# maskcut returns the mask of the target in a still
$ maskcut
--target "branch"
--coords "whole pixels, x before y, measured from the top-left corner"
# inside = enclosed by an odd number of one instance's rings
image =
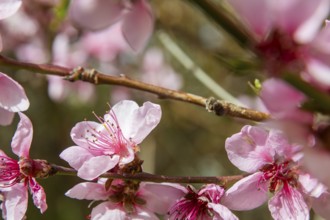
[[[142,172],[143,173],[129,174],[105,173],[99,177],[104,177],[113,179],[134,180],[142,181],[147,182],[155,182],[159,183],[163,182],[176,183],[185,183],[189,184],[198,183],[202,184],[213,183],[223,186],[230,184],[239,180],[247,175],[240,175],[226,176],[214,177],[192,176],[172,176],[158,175]],[[69,168],[52,164],[52,171],[50,175],[76,175],[77,171],[72,168]]]
[[[189,93],[168,89],[150,84],[128,78],[124,75],[114,76],[109,75],[99,72],[94,69],[85,69],[81,67],[73,69],[55,65],[47,64],[35,64],[17,61],[0,55],[0,65],[10,67],[17,70],[22,69],[40,73],[61,76],[70,81],[74,81],[79,80],[92,83],[96,85],[101,84],[116,85],[123,86],[155,94],[160,98],[164,98],[176,100],[193,104],[204,107],[209,111],[213,112],[217,115],[221,116],[224,115],[257,121],[262,121],[267,119],[271,116],[265,113],[242,107],[220,100],[210,102],[209,99]],[[217,105],[215,107],[211,104]]]

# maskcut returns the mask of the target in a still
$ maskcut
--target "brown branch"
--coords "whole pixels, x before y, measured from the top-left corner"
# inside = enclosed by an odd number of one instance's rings
[[[246,176],[246,175],[221,176],[217,177],[203,176],[172,176],[158,175],[147,173],[125,174],[109,173],[109,172],[99,176],[113,179],[134,180],[142,181],[147,182],[155,182],[159,183],[163,182],[174,183],[185,183],[189,184],[198,183],[203,184],[214,183],[223,186],[230,184],[239,180]],[[76,175],[77,171],[72,168],[69,168],[52,164],[52,170],[50,175]]]
[[[193,104],[204,107],[209,111],[211,111],[220,116],[224,115],[257,121],[262,121],[269,118],[268,114],[250,109],[245,108],[223,101],[212,98],[208,99],[200,96],[189,93],[168,89],[150,84],[128,78],[125,75],[115,76],[108,75],[97,71],[93,69],[85,69],[81,67],[73,69],[55,65],[47,64],[35,64],[17,61],[0,55],[0,66],[6,66],[15,69],[22,69],[40,73],[61,76],[70,81],[74,81],[79,80],[89,82],[95,84],[106,84],[123,86],[155,94],[160,98],[164,98],[176,100]]]

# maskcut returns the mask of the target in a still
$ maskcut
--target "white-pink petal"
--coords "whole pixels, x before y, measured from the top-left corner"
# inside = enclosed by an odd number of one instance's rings
[[[104,28],[114,23],[119,20],[125,9],[124,4],[121,0],[110,0],[112,1],[106,0],[72,0],[70,4],[69,11],[69,16],[72,21],[82,27],[93,30]]]
[[[22,86],[8,76],[0,72],[0,87],[2,92],[0,94],[0,107],[12,112],[16,112],[23,111],[27,110],[30,104],[24,90]]]
[[[0,3],[0,20],[8,17],[12,15],[17,12],[21,5],[22,5],[22,1],[20,0],[1,0]]]
[[[3,217],[7,220],[12,220],[23,219],[27,210],[28,200],[28,193],[27,188],[28,187],[24,186],[24,183],[20,183],[8,188],[6,188],[4,193],[5,199],[1,205],[2,209]]]
[[[271,13],[268,2],[270,1],[266,0],[251,0],[247,1],[235,0],[229,0],[228,2],[231,4],[236,11],[240,18],[244,19],[244,20],[251,30],[252,31],[258,36],[256,37],[262,38],[266,37],[266,36],[270,30],[272,24],[272,20]]]
[[[39,209],[41,213],[44,213],[47,209],[48,207],[46,201],[46,194],[42,186],[39,184],[34,180],[35,182],[35,187],[38,187],[38,190],[33,192],[32,190],[29,191],[32,191],[32,198],[35,206]]]
[[[213,218],[213,220],[238,220],[238,218],[226,207],[220,204],[208,203],[208,207],[214,210],[215,213],[216,211],[216,215]],[[220,216],[217,216],[218,215]]]
[[[266,145],[265,146],[268,135],[268,132],[262,128],[250,126],[244,126],[240,132],[226,139],[225,146],[228,156],[229,160],[237,167],[243,171],[252,173],[256,171],[260,168],[267,163],[273,162],[274,153],[275,153],[273,149]]]
[[[16,131],[11,143],[12,150],[17,156],[22,157],[29,157],[29,151],[31,146],[33,133],[33,129],[32,124],[29,118],[24,114],[20,112],[19,111],[20,121]]]
[[[90,153],[87,149],[77,146],[73,146],[66,149],[60,154],[60,158],[68,162],[70,166],[77,170],[82,166],[84,162],[85,162],[94,156],[94,155]]]
[[[149,4],[146,0],[138,0],[134,2],[134,3],[130,12],[126,14],[126,15],[123,21],[122,27],[123,35],[127,41],[127,43],[131,46],[133,50],[140,52],[145,46],[152,33],[154,24],[154,19],[151,8]]]
[[[65,195],[71,198],[82,200],[82,199],[91,200],[104,200],[108,199],[109,195],[109,194],[106,190],[104,185],[102,184],[91,182],[84,182],[76,185],[65,193]]]
[[[269,200],[268,205],[269,209],[274,220],[285,220],[289,219],[296,220],[308,220],[309,218],[309,209],[301,193],[294,188],[290,186],[286,187],[288,188],[284,188],[278,192]]]
[[[72,128],[71,133],[71,137],[74,142],[81,147],[88,149],[89,145],[89,142],[94,139],[94,138],[91,131],[95,130],[96,131],[100,131],[104,130],[104,126],[102,124],[92,121],[81,121],[83,122],[79,122]]]
[[[161,109],[159,105],[150,102],[146,102],[140,107],[133,101],[128,100],[124,100],[113,106],[112,110],[115,114],[118,121],[120,127],[126,139],[131,139],[137,144],[141,143],[144,139],[158,124],[161,118]],[[109,116],[105,115],[105,119],[109,119]]]
[[[13,112],[8,111],[2,108],[0,108],[0,125],[5,126],[10,125],[12,123],[15,113]]]
[[[186,188],[178,184],[162,183],[147,183],[143,182],[140,184],[139,193],[138,193],[145,201],[146,199],[146,203],[145,207],[150,210],[154,212],[162,215],[166,214],[175,202],[184,196],[187,192]]]
[[[118,155],[111,156],[105,155],[103,156],[99,156],[93,157],[88,160],[82,164],[78,171],[78,176],[86,180],[92,180],[98,177],[102,174],[113,168],[118,164],[119,160],[120,159]]]
[[[267,183],[261,183],[259,179],[263,176],[261,172],[257,172],[236,182],[232,187],[227,190],[221,201],[222,204],[230,209],[239,211],[244,210],[250,210],[256,208],[260,206],[265,202],[266,202],[268,198],[268,194]]]

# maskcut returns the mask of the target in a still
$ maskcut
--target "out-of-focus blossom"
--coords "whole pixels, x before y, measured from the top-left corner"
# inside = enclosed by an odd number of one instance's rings
[[[142,72],[141,75],[142,81],[147,82],[151,84],[171,89],[176,90],[180,89],[182,85],[182,79],[170,66],[165,63],[164,56],[161,50],[157,48],[152,48],[148,50],[147,50],[143,60]]]
[[[89,121],[80,122],[75,125],[71,132],[71,136],[73,140],[78,146],[73,146],[68,148],[61,153],[60,157],[68,162],[74,168],[78,170],[78,176],[87,180],[91,180],[119,165],[120,166],[127,164],[133,161],[136,151],[138,151],[138,146],[142,141],[160,121],[161,115],[161,110],[159,105],[149,102],[145,102],[141,108],[134,101],[125,100],[114,105],[110,111],[104,115],[104,118],[98,117],[100,123]]]
[[[128,0],[115,0],[111,1],[105,0],[72,0],[70,6],[69,11],[69,15],[72,21],[84,28],[91,29],[101,29],[120,21],[120,28],[126,41],[133,50],[137,51],[141,51],[145,46],[152,33],[154,24],[154,17],[150,6],[147,0],[126,1]]]
[[[48,89],[48,93],[51,98],[56,101],[60,102],[67,98],[74,96],[75,98],[78,97],[80,101],[84,102],[88,102],[94,99],[95,88],[92,84],[80,81],[76,82],[70,82],[66,81],[59,77],[55,76],[48,76],[48,83],[49,81]],[[69,38],[69,34],[63,33],[56,36],[53,46],[53,63],[57,65],[62,65],[68,67],[76,67],[82,65],[87,59],[87,53],[81,49],[81,45],[77,44],[78,45],[70,45]]]
[[[218,185],[212,184],[208,184],[201,188],[198,192],[191,186],[183,189],[184,196],[171,207],[168,213],[170,220],[183,219],[196,220],[200,219],[209,220],[215,219],[224,220],[236,220],[238,219],[228,208],[221,204],[222,197],[224,196],[224,189]]]
[[[82,46],[89,55],[93,56],[102,61],[106,62],[114,60],[120,53],[130,50],[129,46],[123,37],[121,29],[121,22],[118,22],[113,25],[105,29],[98,31],[85,33],[81,40]]]
[[[0,125],[8,125],[12,122],[14,115],[15,112],[18,112],[27,110],[30,104],[28,99],[22,86],[8,76],[0,72],[0,87],[2,92],[0,92]]]
[[[270,120],[269,123],[275,128],[277,128],[285,132],[291,141],[306,145],[314,145],[316,140],[312,130],[312,128],[314,121],[314,117],[313,113],[306,111],[301,109],[302,104],[306,101],[305,95],[284,81],[279,79],[272,78],[267,80],[262,84],[262,88],[260,92],[260,97],[264,105],[274,120]]]
[[[0,181],[0,191],[3,197],[3,200],[1,204],[2,213],[4,219],[11,220],[22,219],[26,213],[28,201],[28,189],[32,195],[33,201],[36,207],[39,208],[41,213],[47,210],[46,195],[42,186],[38,184],[34,177],[41,175],[44,171],[41,164],[29,158],[29,152],[32,140],[33,132],[31,121],[23,113],[19,113],[20,121],[17,129],[11,143],[12,151],[20,158],[19,162],[7,156],[4,152],[0,150],[0,164],[1,168]]]
[[[116,219],[120,220],[133,219],[159,219],[155,213],[162,215],[166,214],[170,206],[179,198],[183,195],[182,190],[180,185],[174,184],[143,183],[139,183],[138,189],[135,189],[121,180],[116,180],[112,181],[111,186],[106,189],[106,179],[101,178],[98,183],[88,182],[80,183],[75,186],[66,193],[68,197],[82,200],[83,199],[97,201],[103,201],[92,209],[91,220],[110,219]]]
[[[328,15],[330,7],[330,0],[295,0],[291,1],[281,0],[280,1],[274,0],[265,1],[261,0],[242,1],[236,0],[229,0],[229,2],[243,19],[250,30],[257,40],[256,51],[264,61],[267,71],[274,75],[277,75],[286,71],[302,73],[303,75],[307,73],[312,82],[316,82],[321,87],[330,88],[330,80],[329,71],[330,67],[329,38],[329,27],[327,26],[320,31],[321,26]]]
[[[250,126],[244,126],[240,133],[235,134],[226,140],[226,149],[230,161],[241,170],[252,174],[242,179],[233,185],[226,193],[223,203],[229,208],[236,210],[248,210],[253,209],[263,204],[268,198],[268,192],[273,194],[272,198],[268,201],[268,206],[272,216],[275,219],[309,219],[309,202],[312,200],[318,200],[320,196],[327,192],[325,187],[312,178],[300,168],[300,160],[302,156],[299,146],[289,143],[284,134],[276,130],[272,130],[268,131],[262,128]]]

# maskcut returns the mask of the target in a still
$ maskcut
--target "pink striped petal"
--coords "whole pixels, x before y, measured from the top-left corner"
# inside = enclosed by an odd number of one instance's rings
[[[31,146],[33,133],[33,129],[32,124],[30,120],[27,116],[20,112],[19,111],[20,121],[16,131],[11,143],[12,150],[17,156],[22,157],[29,157],[29,151]]]

